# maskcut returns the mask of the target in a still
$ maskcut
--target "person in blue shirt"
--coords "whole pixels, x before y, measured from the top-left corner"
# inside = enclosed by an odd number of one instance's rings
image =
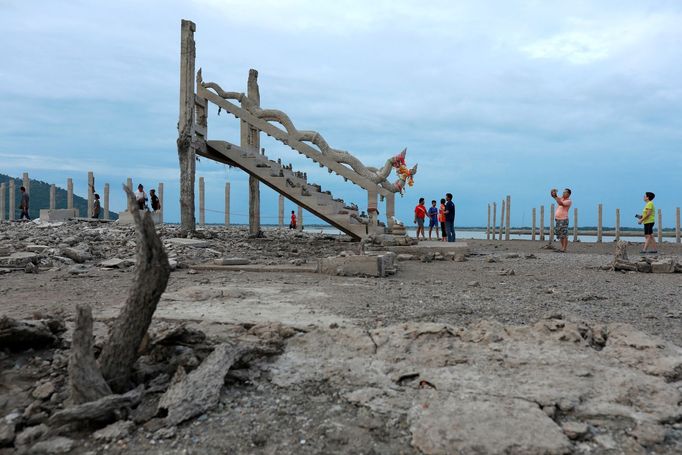
[[[432,232],[435,226],[438,236],[438,208],[436,207],[437,201],[432,199],[431,203],[431,207],[428,209],[427,213],[429,217],[429,240],[433,239],[432,238]]]
[[[445,215],[445,220],[447,239],[448,242],[455,242],[456,239],[454,226],[455,218],[455,206],[452,200],[453,196],[450,192],[446,194]]]

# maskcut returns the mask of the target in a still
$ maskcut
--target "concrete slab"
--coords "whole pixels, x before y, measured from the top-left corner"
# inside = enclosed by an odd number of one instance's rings
[[[169,244],[173,246],[190,247],[205,247],[210,246],[208,242],[204,240],[187,238],[171,238],[169,239],[164,239],[164,243]]]
[[[70,219],[78,217],[78,209],[40,209],[40,220],[44,222],[61,222],[66,221]]]
[[[432,254],[439,253],[445,257],[463,255],[465,256],[469,254],[469,245],[465,242],[451,242],[425,241],[420,241],[417,245],[405,246],[391,246],[381,247],[382,250],[389,251],[399,254],[411,254],[417,256],[422,256],[428,254]]]
[[[318,259],[317,272],[322,274],[346,276],[363,276],[384,277],[395,272],[394,265],[396,254],[389,252],[384,254],[374,255],[339,256]]]
[[[134,224],[133,215],[127,210],[118,213],[118,218],[117,222],[121,224]],[[155,224],[161,224],[161,214],[158,212],[149,212]]]

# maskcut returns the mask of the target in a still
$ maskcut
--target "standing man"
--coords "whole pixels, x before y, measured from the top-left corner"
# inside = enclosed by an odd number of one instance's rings
[[[143,184],[139,184],[137,192],[135,194],[136,200],[138,207],[139,210],[144,210],[146,206],[147,196],[144,190]]]
[[[645,241],[643,249],[640,253],[657,253],[657,245],[653,233],[653,229],[655,222],[655,216],[656,210],[653,201],[655,194],[651,192],[646,192],[644,198],[645,203],[646,203],[641,216],[638,216],[639,219],[638,224],[643,224],[644,226]],[[648,251],[650,247],[652,251]]]
[[[551,189],[551,197],[558,203],[555,213],[555,226],[556,238],[560,241],[561,247],[560,252],[565,253],[567,249],[568,241],[568,237],[569,209],[572,203],[570,199],[571,193],[570,189],[566,188],[563,192],[562,197],[558,197],[557,189]]]
[[[30,220],[29,213],[29,195],[26,191],[25,187],[21,185],[20,189],[21,193],[20,207],[21,211],[20,220],[24,219],[24,216],[28,220]]]
[[[438,232],[439,228],[438,217],[439,209],[436,207],[437,201],[432,199],[431,206],[428,210],[429,222],[429,240],[431,240],[434,227],[436,228],[436,237],[438,237]]]
[[[161,207],[159,198],[156,194],[155,189],[151,189],[150,191],[151,207],[154,212],[155,212],[159,211]]]
[[[445,212],[445,223],[447,239],[448,242],[456,242],[456,237],[454,225],[455,219],[455,212],[456,210],[455,205],[452,201],[453,196],[450,192],[446,194]]]
[[[425,200],[423,197],[419,199],[419,202],[414,210],[415,216],[414,221],[417,225],[416,238],[419,239],[420,231],[423,240],[426,240],[424,230],[424,221],[427,214],[427,210],[424,204]]]
[[[100,202],[100,198],[99,194],[95,193],[94,194],[93,209],[92,218],[95,219],[99,219],[100,215],[101,207]]]

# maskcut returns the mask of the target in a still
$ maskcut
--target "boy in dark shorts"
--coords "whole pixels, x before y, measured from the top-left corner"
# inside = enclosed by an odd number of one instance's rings
[[[557,207],[555,213],[555,230],[557,239],[560,241],[561,247],[560,252],[565,253],[568,245],[568,226],[569,210],[572,204],[570,197],[571,195],[571,190],[567,188],[563,192],[562,197],[558,197],[557,190],[552,188],[551,192],[551,196],[557,203]]]
[[[653,233],[653,229],[655,222],[655,215],[656,211],[652,200],[655,198],[655,194],[651,192],[646,192],[644,198],[645,203],[646,203],[641,216],[638,216],[639,219],[638,224],[643,224],[644,226],[645,241],[643,249],[641,253],[645,254],[648,253],[657,253],[657,245]],[[648,251],[650,247],[652,251]]]
[[[421,232],[422,239],[426,239],[424,231],[424,222],[427,214],[427,210],[424,203],[425,199],[420,197],[418,205],[414,209],[415,216],[414,221],[417,226],[416,237],[418,240]]]
[[[436,206],[437,201],[432,199],[431,206],[428,210],[429,222],[429,241],[432,237],[432,233],[434,226],[436,229],[436,236],[438,236],[438,214],[439,212]]]

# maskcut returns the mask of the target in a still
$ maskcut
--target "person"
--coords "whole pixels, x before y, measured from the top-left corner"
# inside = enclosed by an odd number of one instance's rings
[[[447,241],[450,242],[456,242],[456,236],[454,227],[455,217],[455,213],[456,209],[454,204],[452,201],[453,196],[451,193],[447,193],[446,195],[445,212],[445,222]]]
[[[445,220],[445,202],[446,202],[444,198],[441,198],[440,203],[438,218],[439,223],[440,221],[441,231],[441,241],[445,242],[447,239],[446,227]]]
[[[561,245],[560,252],[565,253],[568,245],[568,234],[569,212],[572,202],[570,198],[572,191],[567,187],[563,192],[562,197],[558,197],[557,189],[551,189],[551,197],[558,203],[555,213],[555,231],[557,240],[559,240]]]
[[[146,206],[146,201],[148,200],[142,184],[139,184],[137,188],[138,188],[137,192],[135,194],[136,201],[140,210],[144,210]]]
[[[655,216],[656,210],[653,201],[655,197],[655,194],[651,192],[646,192],[644,196],[645,206],[641,215],[638,216],[638,224],[644,224],[644,229],[645,241],[643,250],[640,252],[644,254],[649,253],[657,253],[657,245],[653,233],[653,229],[655,222]],[[650,247],[652,251],[648,251]]]
[[[20,207],[21,211],[20,220],[25,219],[30,220],[29,211],[29,195],[26,190],[27,189],[23,186],[20,187],[21,194]]]
[[[294,211],[292,209],[291,214],[291,219],[289,227],[291,229],[296,229],[297,225],[297,221],[296,216]]]
[[[99,194],[95,193],[94,195],[93,208],[92,218],[97,219],[100,217],[101,206],[100,203],[100,198]]]
[[[437,201],[432,199],[431,206],[428,210],[429,222],[429,241],[432,237],[432,233],[434,226],[436,229],[436,234],[438,237],[438,214],[439,212],[436,206]]]
[[[156,194],[155,189],[151,189],[150,191],[151,207],[154,212],[159,211],[161,207],[159,198]]]
[[[423,240],[426,239],[424,231],[424,221],[427,214],[427,210],[424,204],[425,200],[423,197],[419,199],[418,205],[417,205],[414,210],[415,215],[414,219],[414,223],[417,224],[416,238],[419,239],[420,231]]]

